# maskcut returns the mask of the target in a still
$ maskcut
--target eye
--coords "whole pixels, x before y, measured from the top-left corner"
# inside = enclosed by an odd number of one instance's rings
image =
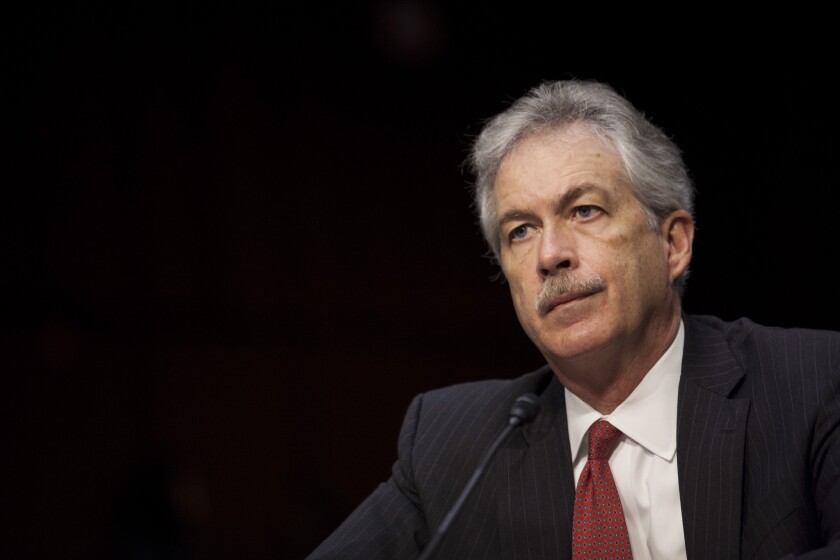
[[[574,208],[574,213],[578,216],[583,219],[588,219],[592,218],[598,214],[602,210],[596,206],[592,205],[582,205]]]
[[[509,234],[509,240],[519,240],[528,237],[530,230],[530,226],[526,225],[520,225],[513,229]]]

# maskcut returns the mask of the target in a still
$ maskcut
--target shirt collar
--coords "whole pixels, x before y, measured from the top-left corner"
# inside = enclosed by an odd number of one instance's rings
[[[678,392],[684,342],[684,326],[681,320],[677,335],[671,345],[628,397],[609,416],[604,416],[565,388],[566,409],[572,456],[575,462],[588,451],[583,438],[592,424],[601,417],[607,420],[626,435],[652,453],[670,462],[676,454],[676,429]]]

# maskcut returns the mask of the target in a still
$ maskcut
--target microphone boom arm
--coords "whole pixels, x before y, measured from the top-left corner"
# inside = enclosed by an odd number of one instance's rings
[[[516,429],[533,420],[539,411],[539,404],[538,397],[532,393],[527,393],[517,398],[512,408],[508,422],[484,454],[478,466],[452,507],[446,515],[428,544],[424,549],[418,560],[429,560],[439,546],[452,523],[473,491],[488,465],[490,465],[498,450]]]

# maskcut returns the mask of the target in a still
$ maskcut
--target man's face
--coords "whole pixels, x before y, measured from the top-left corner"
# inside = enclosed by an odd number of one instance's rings
[[[520,323],[551,365],[599,353],[619,359],[637,350],[646,335],[673,320],[674,298],[671,279],[682,270],[670,263],[668,234],[652,230],[639,202],[632,193],[620,159],[581,126],[576,125],[562,132],[553,131],[527,137],[504,159],[497,177],[494,194],[501,236],[501,261]]]

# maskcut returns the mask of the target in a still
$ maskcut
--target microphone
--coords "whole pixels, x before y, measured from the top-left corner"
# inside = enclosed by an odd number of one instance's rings
[[[501,431],[485,453],[476,469],[453,506],[446,515],[428,544],[423,550],[417,560],[428,560],[432,558],[434,553],[439,546],[455,518],[474,489],[486,468],[490,465],[496,453],[501,446],[516,429],[521,427],[534,419],[540,411],[539,398],[533,393],[526,393],[516,399],[511,409],[507,425]]]

